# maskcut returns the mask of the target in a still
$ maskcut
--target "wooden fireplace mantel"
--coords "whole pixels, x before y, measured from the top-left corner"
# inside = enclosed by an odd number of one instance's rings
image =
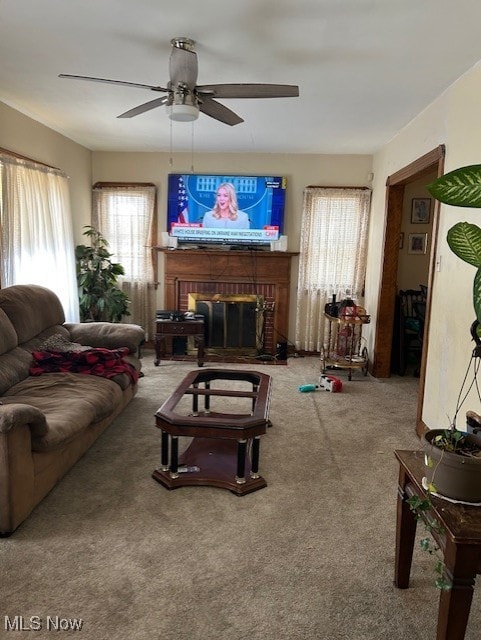
[[[287,342],[289,315],[289,302],[291,258],[299,254],[290,252],[248,251],[225,250],[167,249],[162,251],[164,258],[164,292],[166,309],[188,310],[187,298],[189,293],[225,294],[252,293],[262,296],[270,311],[270,328],[266,336],[265,349],[267,353],[275,354],[278,342]]]

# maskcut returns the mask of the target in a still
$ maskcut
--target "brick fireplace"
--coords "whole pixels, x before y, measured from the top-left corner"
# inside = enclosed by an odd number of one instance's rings
[[[189,311],[189,294],[203,294],[209,299],[214,296],[252,295],[262,299],[263,339],[262,351],[267,354],[275,355],[278,342],[287,342],[288,328],[290,271],[292,253],[278,252],[207,250],[163,250],[164,262],[165,308]]]

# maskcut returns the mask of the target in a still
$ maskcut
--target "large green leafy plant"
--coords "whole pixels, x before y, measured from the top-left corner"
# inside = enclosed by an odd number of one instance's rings
[[[471,165],[456,169],[438,178],[432,183],[426,187],[433,197],[443,203],[460,207],[481,208],[481,165]],[[474,224],[466,222],[459,222],[449,229],[447,236],[447,241],[450,248],[458,257],[476,268],[473,284],[473,304],[476,316],[478,336],[481,325],[481,228]]]
[[[455,255],[465,262],[475,267],[476,271],[473,282],[473,305],[476,317],[471,327],[471,333],[477,344],[477,349],[480,349],[481,307],[481,228],[475,224],[459,221],[448,230],[447,237],[448,245]],[[456,169],[438,178],[427,187],[430,194],[442,203],[455,206],[473,208],[481,208],[481,165],[471,165]],[[446,534],[442,528],[433,529],[432,524],[437,521],[429,517],[429,512],[432,507],[431,492],[437,493],[432,480],[428,485],[425,499],[415,495],[407,501],[418,519],[423,519],[428,533],[435,537],[442,537]],[[431,443],[443,451],[456,453],[464,447],[466,434],[455,429],[454,422],[449,429],[440,430]],[[443,557],[439,553],[439,547],[428,538],[422,538],[420,547],[436,557],[436,587],[447,590],[452,587],[451,581],[446,577]],[[433,459],[426,453],[425,458],[428,468],[433,466]]]
[[[128,306],[130,301],[127,296],[118,286],[118,277],[124,274],[124,269],[121,264],[110,261],[113,254],[108,250],[108,242],[98,230],[91,226],[86,226],[83,235],[90,238],[90,245],[78,245],[75,250],[77,269],[77,280],[79,288],[79,297],[80,317],[82,321],[121,321],[122,317],[130,314]]]

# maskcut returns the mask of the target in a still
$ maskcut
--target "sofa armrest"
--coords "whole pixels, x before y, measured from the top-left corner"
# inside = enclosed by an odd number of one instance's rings
[[[85,346],[98,347],[110,349],[115,349],[123,347],[128,347],[130,353],[135,354],[139,354],[141,345],[145,342],[145,332],[143,328],[138,325],[133,324],[102,322],[90,322],[86,323],[66,323],[63,325],[69,332],[72,342],[78,343]]]
[[[7,536],[11,534],[21,522],[25,520],[39,500],[36,496],[35,487],[35,473],[32,448],[32,437],[45,435],[47,428],[46,418],[42,412],[33,406],[17,402],[8,402],[5,396],[0,405],[0,537]]]
[[[5,433],[13,429],[17,426],[25,425],[29,424],[32,437],[41,437],[46,435],[48,428],[45,416],[42,411],[28,404],[14,403],[6,403],[0,402],[0,433]]]

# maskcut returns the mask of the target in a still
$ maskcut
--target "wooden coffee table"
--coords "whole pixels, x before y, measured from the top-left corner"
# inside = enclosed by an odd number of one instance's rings
[[[209,369],[190,372],[156,413],[156,425],[161,431],[161,465],[151,476],[169,490],[184,486],[205,485],[228,489],[239,497],[267,486],[265,479],[259,473],[260,436],[265,434],[269,423],[269,407],[271,392],[271,376],[255,371],[225,370]],[[225,408],[227,398],[236,398],[243,408],[242,413],[226,413]],[[183,436],[192,438],[191,443],[179,459],[178,452],[178,438]],[[211,402],[214,398],[224,411],[212,411]],[[191,395],[192,405],[190,412],[190,398],[188,405],[185,401]],[[199,398],[203,406],[199,411]]]

